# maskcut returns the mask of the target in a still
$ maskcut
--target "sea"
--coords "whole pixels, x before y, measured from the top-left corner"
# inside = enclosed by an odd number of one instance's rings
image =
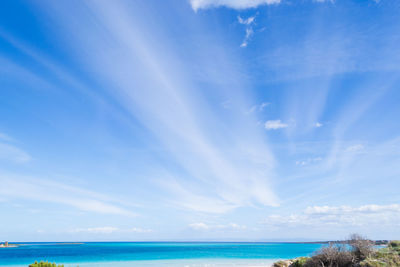
[[[24,243],[17,247],[12,248],[0,248],[0,266],[17,267],[27,267],[35,261],[47,261],[62,264],[66,267],[143,267],[213,267],[227,267],[231,266],[254,267],[265,267],[280,259],[287,259],[310,255],[324,244],[312,243],[259,243],[213,242],[209,243],[191,242],[86,242],[84,243]]]

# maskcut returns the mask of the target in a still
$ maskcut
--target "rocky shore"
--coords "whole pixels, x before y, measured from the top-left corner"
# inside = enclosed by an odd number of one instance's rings
[[[389,241],[385,247],[378,249],[376,247],[376,242],[364,239],[356,235],[354,239],[338,243],[332,243],[316,252],[310,257],[301,257],[293,259],[283,260],[278,261],[273,264],[273,267],[323,267],[327,266],[344,267],[389,267],[400,266],[400,241]]]

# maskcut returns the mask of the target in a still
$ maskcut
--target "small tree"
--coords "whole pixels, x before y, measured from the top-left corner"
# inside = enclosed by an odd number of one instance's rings
[[[350,251],[347,250],[345,246],[336,244],[331,244],[328,246],[322,248],[315,253],[310,259],[305,262],[304,266],[307,267],[351,267],[353,264],[354,258]]]
[[[349,245],[351,246],[351,250],[354,256],[356,261],[359,262],[371,256],[375,251],[374,246],[374,242],[358,234],[352,234],[349,239]]]

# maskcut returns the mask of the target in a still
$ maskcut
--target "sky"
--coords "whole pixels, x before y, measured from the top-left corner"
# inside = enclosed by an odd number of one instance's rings
[[[136,0],[59,0],[3,0],[0,6],[0,240],[19,241],[264,241],[333,240],[343,239],[355,232],[374,239],[400,239],[400,2],[395,0]]]

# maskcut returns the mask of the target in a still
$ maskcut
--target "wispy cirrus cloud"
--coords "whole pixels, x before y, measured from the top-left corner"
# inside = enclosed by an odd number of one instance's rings
[[[248,106],[248,100],[240,85],[243,81],[239,80],[234,90],[217,89],[221,99],[229,99],[229,109],[234,120],[230,120],[218,115],[219,108],[208,102],[203,89],[186,77],[192,77],[187,71],[193,64],[183,65],[173,43],[163,42],[163,49],[169,53],[160,53],[160,42],[153,40],[158,34],[147,35],[141,33],[146,25],[141,26],[141,21],[135,19],[132,12],[139,12],[126,3],[118,2],[111,5],[106,1],[88,3],[89,10],[98,20],[100,24],[92,27],[88,24],[78,32],[74,29],[70,29],[77,37],[71,47],[79,47],[78,53],[87,50],[93,51],[80,57],[83,65],[97,73],[108,83],[116,86],[107,88],[109,92],[130,115],[136,119],[152,134],[151,136],[177,168],[171,169],[171,164],[162,167],[175,182],[172,186],[166,186],[173,197],[173,202],[184,208],[205,212],[207,210],[224,212],[232,208],[253,205],[277,205],[278,199],[269,183],[273,176],[274,157],[252,117],[242,113]],[[56,9],[52,9],[50,4],[45,7],[63,27],[70,28],[68,14],[58,14]],[[233,76],[236,72],[223,68],[221,75]],[[214,66],[215,57],[206,60],[212,65],[205,64],[204,69]],[[151,29],[155,34],[165,27],[160,22],[159,27]],[[92,41],[88,43],[85,37],[87,31],[91,32]],[[112,38],[114,43],[101,42],[105,38]],[[118,62],[117,67],[111,67],[106,62]],[[127,70],[134,72],[136,76],[124,75]],[[226,61],[225,55],[217,54],[221,61]],[[105,49],[109,50],[110,54],[96,53]],[[99,25],[106,31],[98,31]],[[84,19],[82,14],[77,17]]]
[[[372,205],[365,205],[357,207],[345,206],[314,206],[308,207],[300,213],[284,215],[269,215],[263,223],[277,227],[284,227],[313,226],[321,227],[326,226],[339,226],[341,227],[375,225],[387,225],[385,224],[393,225],[394,221],[397,225],[400,218],[400,204],[380,205],[370,204]]]
[[[3,160],[18,163],[24,163],[29,162],[32,158],[28,153],[15,145],[15,141],[13,138],[6,134],[0,132],[0,160]]]
[[[221,7],[225,7],[240,10],[252,8],[256,8],[256,7],[264,5],[278,4],[282,1],[280,0],[190,0],[190,2],[192,9],[196,11],[200,9],[204,9]]]
[[[247,111],[245,112],[248,114],[258,111],[259,112],[265,111],[263,110],[271,104],[272,103],[266,102],[261,102],[263,103],[251,106],[251,108]]]
[[[219,224],[208,224],[201,222],[197,222],[199,223],[193,223],[189,224],[189,228],[190,228],[197,231],[207,231],[226,230],[245,230],[247,227],[243,225],[235,224],[237,223]]]
[[[0,183],[3,185],[0,188],[0,197],[4,197],[10,200],[17,199],[21,199],[49,203],[59,204],[75,208],[75,209],[86,212],[92,212],[102,214],[111,214],[125,216],[136,216],[136,214],[128,209],[123,207],[111,198],[107,196],[95,192],[49,180],[40,179],[7,173],[8,174],[2,173],[0,176]]]
[[[120,229],[116,227],[112,227],[107,226],[103,227],[97,227],[83,228],[79,228],[71,230],[70,232],[75,233],[82,233],[101,234],[111,234],[119,230]]]
[[[240,16],[237,17],[239,24],[245,25],[246,27],[245,33],[246,31],[246,33],[244,38],[240,46],[241,47],[247,47],[249,41],[254,34],[254,32],[252,24],[254,24],[256,16],[256,15],[245,18],[243,18]]]
[[[4,160],[13,162],[18,163],[24,163],[28,162],[32,159],[30,155],[28,153],[14,145],[2,143],[0,143],[0,160]]]
[[[135,233],[149,233],[154,232],[150,229],[147,229],[135,227],[127,229],[123,229],[116,227],[106,226],[102,226],[104,227],[99,227],[79,228],[73,229],[68,232],[75,233],[80,233],[99,234],[110,234],[118,232],[125,233],[130,233],[128,232]]]

